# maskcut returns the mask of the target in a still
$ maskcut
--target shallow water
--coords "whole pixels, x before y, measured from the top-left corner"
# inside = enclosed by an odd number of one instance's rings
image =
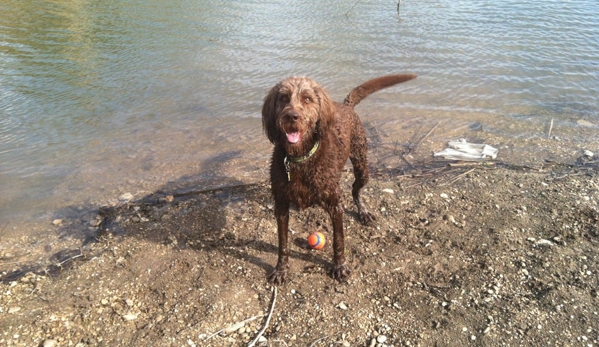
[[[398,12],[395,2],[363,1],[350,2],[204,1],[70,1],[10,0],[1,5],[0,28],[0,235],[26,221],[48,221],[108,202],[124,192],[143,194],[160,190],[191,189],[265,180],[271,146],[261,132],[260,110],[263,97],[276,81],[290,75],[310,75],[323,85],[336,100],[341,100],[353,87],[370,78],[389,73],[417,73],[418,79],[373,95],[357,108],[370,131],[372,165],[401,166],[397,158],[392,158],[393,147],[420,138],[436,126],[414,155],[425,161],[434,150],[441,150],[448,140],[464,137],[472,141],[485,141],[500,149],[500,159],[515,162],[534,162],[550,158],[567,161],[587,149],[596,151],[599,119],[599,15],[596,1],[479,1],[475,3],[448,1],[402,1]],[[547,140],[550,121],[554,137]]]

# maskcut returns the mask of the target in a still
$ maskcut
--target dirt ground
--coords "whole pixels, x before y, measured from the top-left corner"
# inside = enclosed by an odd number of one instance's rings
[[[599,344],[599,211],[598,202],[599,180],[597,158],[581,157],[576,164],[567,165],[547,162],[534,166],[514,166],[499,162],[460,164],[438,161],[433,165],[409,173],[376,168],[363,196],[378,219],[373,226],[360,225],[350,195],[351,171],[343,178],[347,256],[354,273],[347,283],[338,283],[330,277],[332,249],[328,244],[323,251],[308,250],[305,239],[311,231],[321,231],[331,240],[330,218],[319,208],[292,213],[290,225],[293,230],[290,283],[277,288],[276,302],[266,277],[276,263],[277,237],[269,187],[267,182],[179,194],[158,191],[141,198],[121,197],[121,202],[79,220],[55,220],[51,226],[67,249],[58,249],[47,243],[25,238],[3,243],[0,251],[0,346],[246,346],[258,336],[272,307],[272,315],[258,346],[595,346]]]

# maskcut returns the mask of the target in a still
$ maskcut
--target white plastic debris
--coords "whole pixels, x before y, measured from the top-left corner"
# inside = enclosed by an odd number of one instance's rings
[[[497,157],[498,151],[496,148],[486,144],[476,144],[468,143],[464,138],[457,141],[449,141],[448,144],[449,147],[440,152],[434,154],[435,157],[441,157],[452,160],[466,160],[466,161],[494,159]]]

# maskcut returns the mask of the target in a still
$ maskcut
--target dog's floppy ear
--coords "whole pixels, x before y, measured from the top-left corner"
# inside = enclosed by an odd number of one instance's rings
[[[276,104],[279,87],[279,83],[273,87],[265,98],[264,103],[262,109],[262,118],[263,130],[267,136],[270,142],[274,144],[276,140],[277,134],[277,123]]]
[[[319,114],[319,118],[317,128],[318,133],[323,134],[326,132],[333,121],[335,113],[335,106],[333,102],[329,96],[326,92],[321,86],[316,86],[314,90],[318,98],[319,106],[320,107]]]

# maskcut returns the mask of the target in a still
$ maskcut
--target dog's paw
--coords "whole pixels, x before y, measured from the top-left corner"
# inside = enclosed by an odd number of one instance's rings
[[[268,277],[268,282],[276,286],[283,285],[287,282],[287,271],[285,270],[281,270],[275,269]]]
[[[334,268],[332,273],[334,278],[339,281],[345,281],[351,275],[351,271],[349,267],[346,263],[342,263],[344,264],[336,265]]]
[[[364,209],[364,210],[360,212],[360,218],[362,223],[366,225],[371,223],[375,221],[375,216],[371,213]]]

